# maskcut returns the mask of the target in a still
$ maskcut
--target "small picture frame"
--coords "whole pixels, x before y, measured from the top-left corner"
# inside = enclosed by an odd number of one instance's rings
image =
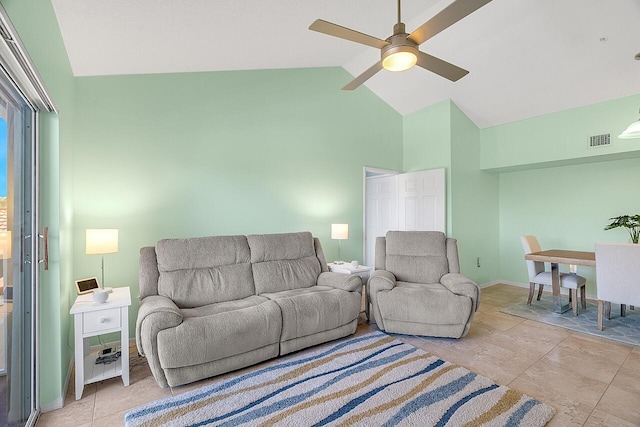
[[[76,289],[78,294],[81,295],[92,293],[96,289],[100,287],[96,277],[87,278],[76,280],[75,283]]]

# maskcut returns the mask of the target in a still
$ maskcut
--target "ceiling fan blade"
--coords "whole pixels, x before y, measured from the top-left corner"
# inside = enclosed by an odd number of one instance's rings
[[[450,63],[430,55],[420,51],[418,51],[417,65],[436,74],[455,82],[469,73],[469,71],[456,66]]]
[[[409,35],[410,39],[419,45],[473,12],[490,2],[492,0],[456,0],[418,28]]]
[[[372,66],[366,70],[349,83],[342,88],[342,90],[353,90],[355,89],[383,68],[382,66],[382,62],[378,61]]]
[[[309,29],[315,31],[340,38],[348,40],[376,48],[381,49],[390,43],[388,42],[377,38],[348,28],[319,19],[318,19],[310,25]]]

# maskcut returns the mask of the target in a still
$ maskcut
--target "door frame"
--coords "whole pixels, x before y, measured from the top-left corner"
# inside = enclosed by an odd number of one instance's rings
[[[366,223],[366,198],[367,182],[367,178],[371,176],[387,176],[398,175],[403,172],[395,170],[373,167],[364,166],[363,169],[363,173],[362,200],[363,212],[362,223],[363,225],[362,242],[363,251],[362,256],[363,263],[366,263],[366,240],[367,236]]]
[[[40,134],[39,121],[41,112],[48,112],[58,114],[58,109],[11,21],[4,7],[0,3],[0,30],[6,36],[0,40],[0,72],[4,73],[31,109],[31,129],[29,133],[31,149],[31,214],[30,219],[33,226],[27,243],[26,235],[22,243],[30,248],[32,259],[24,260],[23,267],[29,266],[31,279],[32,296],[31,301],[31,353],[30,362],[32,370],[32,376],[30,380],[31,392],[31,412],[26,422],[26,426],[34,426],[40,414],[40,355],[39,336],[40,308],[39,297],[40,275],[40,259],[41,238],[46,237],[40,234],[41,225],[40,220],[40,159],[39,154]]]

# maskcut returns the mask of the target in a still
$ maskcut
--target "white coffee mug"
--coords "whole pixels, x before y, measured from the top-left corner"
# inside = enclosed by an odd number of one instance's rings
[[[360,263],[356,260],[352,260],[354,261],[351,261],[351,266],[354,268],[358,268],[359,264]]]
[[[105,303],[109,297],[109,293],[103,289],[97,289],[93,291],[93,301],[97,304]]]

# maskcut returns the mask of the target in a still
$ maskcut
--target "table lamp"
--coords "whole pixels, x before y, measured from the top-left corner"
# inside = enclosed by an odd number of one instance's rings
[[[86,229],[86,248],[85,253],[88,255],[101,254],[102,258],[101,268],[102,272],[101,279],[102,277],[102,286],[104,289],[104,254],[117,253],[118,251],[118,229]]]
[[[338,252],[339,250],[338,260],[334,264],[342,264],[340,251],[341,251],[340,245],[340,241],[344,239],[348,239],[348,224],[331,224],[331,239],[338,240]]]

